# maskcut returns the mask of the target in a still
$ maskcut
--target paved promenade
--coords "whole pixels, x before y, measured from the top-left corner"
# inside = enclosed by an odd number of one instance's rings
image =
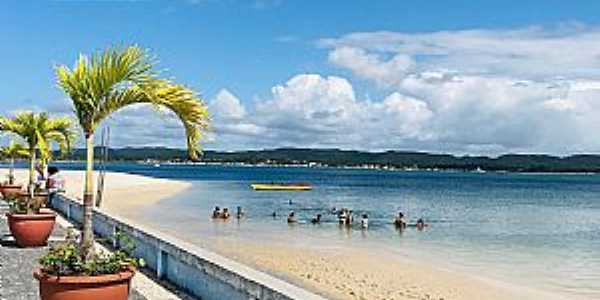
[[[25,249],[16,247],[10,235],[5,214],[7,210],[5,203],[0,200],[0,300],[32,300],[39,299],[38,292],[38,282],[33,278],[32,273],[37,266],[37,261],[48,248],[29,248]],[[52,236],[50,239],[50,243],[64,240],[66,230],[57,224]],[[147,300],[142,296],[133,289],[129,300]]]

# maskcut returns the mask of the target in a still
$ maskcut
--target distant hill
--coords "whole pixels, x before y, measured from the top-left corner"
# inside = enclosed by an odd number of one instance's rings
[[[565,157],[559,157],[547,155],[524,154],[508,154],[493,158],[481,156],[455,156],[447,154],[433,154],[422,152],[389,151],[385,152],[371,152],[351,151],[335,149],[314,149],[283,148],[268,150],[227,152],[209,151],[204,152],[200,161],[218,163],[276,164],[307,164],[331,166],[335,167],[344,166],[362,167],[366,166],[404,168],[473,170],[480,169],[491,171],[539,172],[600,172],[600,155],[576,155]],[[139,161],[148,160],[171,161],[186,161],[188,151],[180,149],[148,147],[150,148],[131,148],[109,149],[109,156],[111,160],[120,161]],[[71,160],[83,160],[85,156],[85,149],[77,149],[65,158]],[[95,153],[99,158],[101,149],[97,148]]]

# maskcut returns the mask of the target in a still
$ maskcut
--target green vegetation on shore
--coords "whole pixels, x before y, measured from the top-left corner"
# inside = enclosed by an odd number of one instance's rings
[[[268,150],[229,152],[204,151],[201,161],[212,163],[234,163],[257,164],[290,165],[306,165],[340,167],[346,166],[353,167],[380,167],[410,169],[475,170],[524,172],[600,172],[600,155],[582,154],[563,157],[535,154],[507,154],[495,158],[482,156],[456,156],[448,154],[434,154],[422,152],[389,151],[385,152],[371,152],[351,151],[335,149],[309,149],[284,148]],[[141,161],[145,160],[170,161],[185,161],[187,157],[187,150],[179,149],[155,147],[133,148],[109,149],[110,160],[123,161]],[[82,149],[77,149],[68,158],[72,160],[85,160],[85,153]]]

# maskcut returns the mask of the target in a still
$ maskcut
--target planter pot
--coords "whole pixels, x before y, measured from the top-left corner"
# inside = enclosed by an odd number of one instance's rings
[[[8,198],[13,198],[18,196],[22,191],[22,185],[11,185],[5,184],[7,185],[0,185],[0,192],[5,199]]]
[[[34,276],[39,282],[40,299],[45,300],[93,300],[97,299],[124,300],[128,300],[131,280],[135,273],[133,270],[115,274],[95,276],[60,276],[60,277],[49,275],[38,269],[34,272]]]
[[[37,214],[7,214],[9,227],[11,233],[14,238],[17,245],[21,247],[37,247],[46,245],[49,237],[54,227],[56,216],[56,214],[52,212],[45,212]]]

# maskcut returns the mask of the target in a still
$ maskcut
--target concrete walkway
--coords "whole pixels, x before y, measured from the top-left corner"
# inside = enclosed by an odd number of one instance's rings
[[[36,248],[18,248],[10,235],[5,214],[9,210],[4,202],[0,199],[0,300],[32,300],[39,299],[38,292],[38,282],[33,278],[32,273],[34,269],[38,266],[38,260],[46,251],[48,247]],[[66,230],[57,223],[49,242],[50,244],[64,240]],[[145,300],[147,299],[139,294],[136,290],[132,290],[129,300]]]

